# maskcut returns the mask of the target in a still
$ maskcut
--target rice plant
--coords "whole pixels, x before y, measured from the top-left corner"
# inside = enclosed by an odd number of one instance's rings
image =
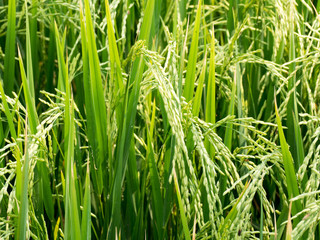
[[[320,1],[276,0],[263,1],[225,0],[107,0],[103,1],[77,0],[0,0],[0,239],[254,239],[320,239],[320,146],[320,97]]]

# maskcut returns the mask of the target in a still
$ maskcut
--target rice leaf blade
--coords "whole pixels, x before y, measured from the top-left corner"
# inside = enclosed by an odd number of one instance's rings
[[[275,106],[276,120],[277,122],[280,141],[281,146],[281,150],[283,158],[283,162],[285,171],[288,190],[288,197],[291,198],[295,197],[299,195],[299,190],[294,168],[293,161],[288,145],[285,138],[282,126],[281,120],[279,115],[277,105],[275,101]],[[292,203],[292,213],[295,214],[301,211],[302,209],[302,205],[300,201],[299,200]],[[298,221],[298,219],[297,218],[295,222],[294,220],[294,226],[296,221]]]
[[[198,50],[198,46],[200,30],[201,15],[202,7],[202,0],[199,0],[195,22],[195,26],[193,32],[190,50],[188,61],[186,77],[183,95],[185,98],[187,102],[191,100],[193,98],[194,86],[196,75],[196,66]]]
[[[174,169],[173,171],[173,175],[174,183],[176,191],[178,202],[180,212],[181,222],[182,222],[184,235],[186,240],[191,240],[191,237],[190,232],[188,226],[187,219],[185,213],[184,207],[182,202],[181,195],[180,193],[178,180]]]
[[[197,88],[193,105],[193,114],[194,116],[198,116],[200,111],[201,102],[203,87],[205,78],[206,70],[206,55],[203,62],[203,64],[201,72],[199,79],[198,87]]]
[[[215,39],[214,26],[213,24],[212,31],[211,41],[210,48],[210,54],[209,69],[208,86],[206,102],[205,120],[210,123],[215,124],[216,120],[216,90],[215,69]],[[215,152],[214,148],[210,145],[208,140],[207,137],[205,141],[206,143],[206,147],[211,157],[213,157]]]
[[[87,240],[91,239],[91,206],[90,187],[90,176],[89,163],[87,166],[87,170],[85,184],[84,206],[83,210],[81,228],[81,240]]]
[[[26,239],[28,212],[28,207],[29,203],[28,198],[28,194],[29,174],[29,162],[30,160],[28,147],[29,149],[29,143],[27,133],[28,126],[27,128],[28,121],[26,116],[26,124],[24,138],[25,136],[25,147],[24,162],[22,178],[23,178],[21,191],[20,209],[18,217],[17,231],[16,232],[15,239],[19,240],[23,240]]]
[[[14,88],[15,70],[15,49],[16,27],[16,1],[14,0],[9,0],[8,3],[8,24],[6,34],[6,43],[5,50],[4,67],[5,71],[4,72],[4,85],[6,93],[10,96],[12,96],[13,86]]]
[[[115,171],[113,188],[112,193],[112,220],[111,224],[109,228],[108,236],[113,238],[115,235],[116,229],[119,230],[121,221],[120,217],[121,215],[121,190],[123,175],[123,168],[124,168],[128,158],[131,141],[133,134],[133,128],[136,115],[138,99],[139,98],[140,86],[144,70],[145,63],[143,57],[139,57],[134,60],[130,75],[129,82],[129,86],[127,82],[127,90],[131,84],[133,84],[132,88],[134,88],[129,92],[127,92],[126,98],[124,106],[125,116],[123,120],[123,124],[120,131],[119,140],[117,148],[116,159],[116,164]],[[150,31],[152,23],[155,1],[151,0],[147,2],[147,3],[139,37],[139,40],[145,40],[148,46],[150,35]]]

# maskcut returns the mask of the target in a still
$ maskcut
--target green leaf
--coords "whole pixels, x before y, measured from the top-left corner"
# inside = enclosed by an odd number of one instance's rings
[[[14,88],[15,70],[15,45],[16,29],[15,31],[16,25],[16,1],[14,0],[9,0],[8,3],[8,18],[6,36],[5,54],[4,63],[4,85],[6,93],[10,96],[12,96],[13,86]]]
[[[179,188],[179,185],[176,173],[174,169],[173,170],[173,177],[176,191],[178,202],[180,212],[181,222],[182,222],[184,235],[186,240],[191,240],[190,232],[188,226],[187,218],[185,214],[184,206],[183,205]]]
[[[127,91],[125,103],[123,124],[120,129],[120,134],[119,134],[116,152],[116,163],[113,187],[112,192],[112,222],[109,228],[108,236],[113,238],[115,235],[115,231],[120,229],[121,217],[121,191],[123,178],[123,174],[129,154],[129,150],[133,133],[134,125],[139,97],[140,89],[140,85],[143,75],[145,65],[143,57],[139,57],[134,60],[130,75],[129,82],[127,85]],[[148,0],[139,36],[139,40],[145,40],[148,46],[150,36],[150,31],[152,23],[155,1],[153,0]],[[129,86],[133,85],[131,91],[129,91]]]
[[[97,166],[99,166],[99,179],[102,179],[101,164],[105,159],[107,155],[107,130],[106,125],[107,121],[106,106],[104,95],[104,87],[102,83],[101,73],[100,66],[96,44],[96,38],[94,32],[93,23],[91,17],[90,9],[88,0],[85,0],[85,9],[86,31],[86,36],[88,57],[89,61],[90,77],[90,87],[92,99],[92,104],[94,116],[95,125],[96,127],[95,136],[97,143],[97,149],[98,153]],[[102,181],[98,183],[102,186]]]
[[[210,123],[215,124],[216,118],[216,94],[215,67],[215,39],[214,26],[213,24],[212,31],[211,41],[210,48],[210,53],[209,74],[208,83],[207,94],[206,103],[205,120]],[[215,151],[212,145],[211,147],[208,140],[207,137],[205,141],[206,143],[206,147],[208,152],[213,159],[214,157]]]
[[[122,75],[121,64],[118,49],[116,42],[115,36],[112,24],[110,11],[109,4],[108,0],[105,0],[106,13],[107,25],[108,40],[109,46],[110,61],[111,73],[111,78],[115,83],[115,88],[120,90],[118,92],[122,93],[124,89],[124,87]]]
[[[285,138],[284,134],[280,117],[278,111],[276,100],[276,97],[275,100],[275,106],[276,120],[277,122],[280,141],[284,167],[285,171],[287,185],[288,195],[289,199],[293,198],[299,195],[299,191],[298,184],[294,168],[293,161],[288,145]],[[292,212],[293,214],[297,214],[299,212],[303,210],[302,205],[300,201],[299,200],[292,203]],[[294,226],[300,220],[296,219],[294,222]]]
[[[21,190],[20,210],[18,216],[18,222],[17,229],[15,235],[15,239],[18,240],[24,240],[26,239],[26,235],[28,218],[28,198],[29,170],[29,160],[30,162],[29,153],[29,144],[27,132],[28,127],[26,126],[28,125],[27,116],[26,117],[26,123],[24,137],[25,135],[25,147],[24,162],[22,178],[23,179],[22,183],[23,183]]]
[[[247,182],[242,191],[236,202],[229,213],[228,214],[221,225],[219,227],[219,231],[221,236],[224,236],[224,233],[227,232],[228,232],[228,227],[229,229],[230,225],[235,219],[238,214],[238,210],[237,208],[240,201],[244,195],[244,194],[248,188],[250,183],[250,182],[251,181]]]
[[[84,239],[90,240],[91,238],[91,209],[90,184],[90,177],[89,162],[87,165],[86,179],[85,182],[85,187],[84,204],[82,216],[81,231],[81,240],[86,240]]]
[[[150,180],[152,189],[153,209],[155,213],[155,221],[154,221],[157,228],[158,234],[158,238],[161,239],[163,238],[162,234],[163,234],[162,228],[163,214],[163,204],[161,192],[160,181],[159,173],[158,173],[156,161],[152,143],[154,142],[153,135],[155,120],[155,113],[156,105],[155,107],[155,102],[154,100],[153,105],[152,117],[151,119],[150,128],[148,132],[148,141],[147,158],[149,163],[148,163],[150,171]]]
[[[187,71],[184,89],[183,96],[185,97],[187,102],[189,101],[193,98],[194,86],[196,75],[196,67],[198,51],[198,46],[200,27],[201,18],[202,4],[202,0],[199,0],[196,17],[195,24],[193,31],[192,39],[191,44],[190,51],[188,59]]]
[[[206,55],[203,61],[203,65],[201,70],[201,74],[200,74],[198,86],[196,92],[194,101],[193,105],[193,109],[192,111],[194,116],[198,116],[199,115],[201,103],[202,93],[204,87],[204,83],[206,71]]]

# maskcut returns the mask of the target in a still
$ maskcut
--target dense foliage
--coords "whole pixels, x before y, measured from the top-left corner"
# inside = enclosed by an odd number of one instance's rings
[[[320,96],[320,1],[286,0],[111,0],[0,0],[0,239],[228,239],[319,239],[320,233],[320,144],[319,106]]]

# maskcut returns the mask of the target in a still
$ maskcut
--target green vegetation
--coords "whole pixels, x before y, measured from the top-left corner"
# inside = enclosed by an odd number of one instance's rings
[[[111,1],[75,0],[0,0],[0,239],[224,239],[320,239],[320,146],[320,14],[320,0],[307,1],[289,0],[169,0],[115,0]]]

